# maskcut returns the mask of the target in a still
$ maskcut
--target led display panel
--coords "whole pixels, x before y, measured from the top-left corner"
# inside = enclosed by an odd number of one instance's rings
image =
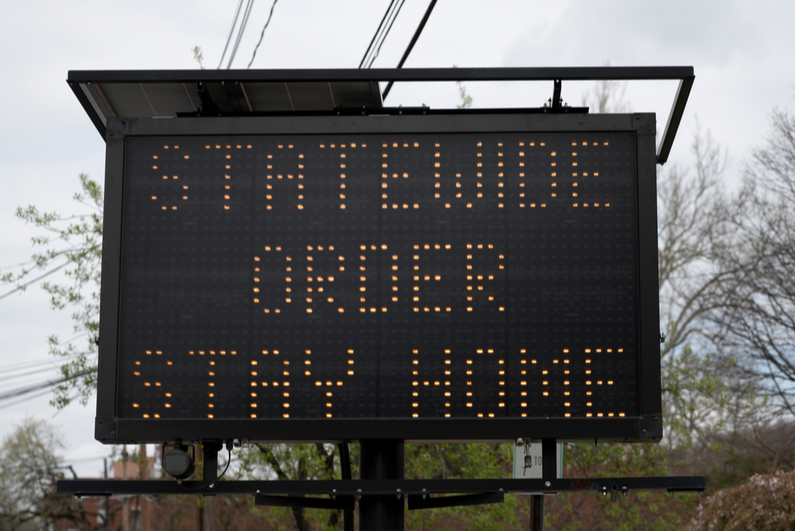
[[[638,141],[636,131],[355,131],[343,133],[219,134],[128,135],[124,142],[117,325],[115,418],[145,421],[170,438],[191,437],[165,428],[189,420],[208,426],[220,421],[246,420],[241,426],[256,426],[259,421],[312,422],[436,419],[428,438],[444,438],[444,419],[469,419],[475,431],[478,419],[589,421],[643,417],[639,287],[642,279],[639,238]],[[255,437],[241,432],[220,437]]]

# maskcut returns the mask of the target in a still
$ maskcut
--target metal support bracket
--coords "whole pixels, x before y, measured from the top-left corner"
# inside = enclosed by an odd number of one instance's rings
[[[562,79],[555,79],[554,84],[553,95],[551,105],[553,112],[559,112],[562,107],[562,100],[561,96],[562,88]]]
[[[297,496],[285,496],[261,494],[255,494],[254,504],[260,506],[288,507],[295,508],[308,508],[338,510],[351,511],[355,510],[355,500],[354,496],[337,496],[330,498],[320,498]]]
[[[504,503],[504,491],[495,492],[437,497],[432,497],[413,495],[408,497],[408,510],[414,510],[431,509],[435,508],[480,505],[500,503]]]
[[[202,481],[212,485],[218,478],[218,453],[223,447],[223,443],[219,441],[206,441],[202,443],[203,457],[203,473]]]
[[[553,480],[557,479],[557,456],[556,439],[542,439],[542,478],[546,484]]]

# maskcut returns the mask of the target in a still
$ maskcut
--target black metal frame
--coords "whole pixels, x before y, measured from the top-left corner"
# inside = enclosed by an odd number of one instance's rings
[[[504,440],[528,435],[543,439],[543,479],[405,480],[397,471],[351,480],[347,444],[340,443],[343,480],[291,481],[217,481],[215,466],[205,466],[203,481],[60,481],[57,493],[90,496],[165,494],[181,495],[251,494],[259,504],[292,507],[314,507],[345,510],[345,529],[352,529],[352,510],[356,500],[365,499],[374,516],[387,498],[398,501],[402,517],[403,498],[407,496],[409,510],[501,502],[505,492],[556,494],[562,492],[600,492],[613,498],[632,490],[665,490],[669,492],[702,492],[706,487],[705,477],[556,478],[555,440],[659,441],[662,436],[656,246],[656,164],[666,163],[694,80],[693,67],[588,67],[584,68],[508,68],[226,71],[69,71],[68,83],[107,143],[105,212],[98,401],[95,435],[101,442],[161,442],[179,439],[203,441],[213,463],[222,440],[231,445],[231,439],[298,441],[363,441],[363,445],[417,439],[472,440],[474,434],[489,434],[482,440]],[[362,81],[378,91],[378,82],[469,81],[554,81],[550,108],[479,111],[478,131],[635,131],[637,140],[640,303],[639,333],[641,410],[639,417],[603,419],[530,418],[526,419],[367,419],[303,420],[293,419],[148,421],[116,418],[118,321],[125,137],[166,134],[291,134],[333,132],[368,132],[355,124],[355,116],[305,116],[258,118],[237,110],[235,117],[160,120],[105,117],[88,87],[93,83],[197,83],[230,81],[275,82]],[[675,80],[680,80],[670,116],[655,155],[655,118],[648,114],[607,115],[583,118],[584,109],[568,109],[559,105],[563,80]],[[425,109],[408,110],[388,109],[379,111],[394,115],[389,132],[467,131],[472,125],[463,112],[439,113]],[[534,522],[543,524],[543,496],[534,496]],[[383,132],[382,126],[371,123],[372,132]],[[214,102],[201,100],[209,109]]]
[[[173,495],[196,494],[208,495],[231,494],[246,494],[271,497],[263,501],[279,496],[327,496],[331,499],[339,497],[400,496],[427,498],[435,494],[475,494],[507,492],[557,494],[563,492],[596,492],[607,494],[618,492],[663,490],[669,492],[699,492],[706,489],[706,479],[702,476],[673,476],[669,477],[609,477],[587,478],[525,479],[416,479],[279,481],[217,481],[210,483],[203,481],[165,481],[145,480],[125,481],[103,480],[80,480],[58,481],[57,493],[81,496],[139,495]]]
[[[93,83],[192,83],[225,82],[232,85],[236,82],[371,82],[377,88],[377,82],[526,81],[551,81],[555,82],[553,106],[557,107],[562,81],[637,80],[678,80],[679,84],[666,127],[661,137],[656,158],[657,164],[664,164],[667,160],[695,78],[693,66],[647,66],[642,67],[547,67],[497,68],[417,69],[344,69],[292,70],[222,70],[72,71],[68,73],[67,81],[101,135],[106,136],[105,119],[87,87]]]
[[[444,440],[512,440],[529,435],[537,439],[556,439],[560,441],[597,440],[657,442],[662,436],[656,244],[656,174],[654,155],[655,120],[653,114],[595,115],[524,114],[515,112],[510,114],[477,115],[394,116],[387,120],[375,120],[362,116],[211,118],[173,119],[114,119],[108,120],[105,215],[97,412],[94,437],[106,444],[173,441],[177,439],[188,441],[233,439],[259,441]],[[637,143],[639,234],[639,366],[640,412],[637,417],[589,418],[518,418],[294,419],[240,419],[166,420],[116,418],[118,343],[122,207],[125,138],[152,135],[192,135],[215,134],[219,132],[238,135],[255,134],[360,133],[401,132],[424,133],[452,131],[457,132],[565,132],[569,131],[634,132]]]
[[[175,482],[171,481],[124,481],[92,480],[58,481],[57,493],[81,496],[143,495],[207,495],[230,494],[255,495],[255,505],[342,510],[345,531],[353,529],[353,513],[357,500],[359,504],[360,529],[398,530],[403,528],[405,498],[409,510],[502,503],[506,492],[532,493],[533,517],[532,529],[543,529],[544,494],[558,494],[562,492],[599,492],[615,501],[619,492],[625,497],[629,491],[665,490],[670,494],[677,492],[700,492],[706,489],[705,477],[582,478],[562,479],[556,477],[556,442],[546,438],[542,443],[543,466],[541,479],[484,479],[404,480],[403,445],[400,441],[363,441],[360,454],[361,480],[350,480],[350,466],[346,461],[347,445],[340,445],[343,480],[241,481],[219,482],[217,476],[217,454],[221,446],[216,443],[205,444],[205,464],[202,481]]]

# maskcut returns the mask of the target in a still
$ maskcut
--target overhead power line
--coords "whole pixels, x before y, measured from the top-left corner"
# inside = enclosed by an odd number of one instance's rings
[[[0,271],[18,267],[22,267],[35,263],[35,262],[36,261],[31,259],[24,262],[19,263],[6,266],[2,267],[0,267]]]
[[[58,266],[51,269],[47,271],[42,275],[19,285],[15,288],[8,292],[0,296],[0,300],[1,300],[19,291],[23,290],[27,287],[51,275],[69,265],[71,262],[67,260],[67,261]]]
[[[2,373],[4,374],[0,379],[0,383],[8,380],[15,380],[23,378],[27,376],[49,372],[53,371],[55,369],[60,369],[60,365],[52,365],[51,365],[31,370],[23,373],[9,374],[6,372]],[[56,360],[52,360],[53,364]]]
[[[375,49],[367,68],[370,68],[380,53],[381,48],[391,30],[394,23],[406,0],[401,0],[400,4],[396,8],[391,19],[382,36],[378,45]]]
[[[43,365],[51,365],[54,363],[68,362],[86,353],[81,352],[76,354],[55,358],[51,357],[32,360],[0,366],[0,374],[4,375],[4,376],[12,372],[31,369]],[[86,336],[88,332],[76,335],[66,343],[68,343],[82,336]]]
[[[269,24],[273,15],[274,9],[276,4],[278,0],[274,0],[271,8],[270,13],[261,33],[260,38],[254,50],[251,60],[247,67],[248,70],[253,62],[256,55],[258,49],[263,39],[265,31]]]
[[[20,399],[2,404],[0,404],[0,409],[5,409],[40,397],[49,394],[51,391],[51,389],[45,389],[45,390],[35,394],[31,395],[27,395]]]
[[[78,358],[80,354],[72,356],[57,359],[45,360],[46,366],[41,367],[41,361],[38,364],[25,367],[24,366],[12,369],[1,369],[0,373],[4,376],[0,377],[0,382],[5,382],[12,379],[18,385],[25,380],[29,380],[29,376],[56,371],[62,371],[64,366]],[[96,358],[87,357],[86,360],[90,362],[96,362]],[[28,369],[27,372],[18,372]]]
[[[239,31],[227,65],[227,69],[230,69],[237,52],[243,35],[249,19],[250,13],[254,3],[254,0],[247,0],[247,2],[242,21],[241,22]]]
[[[374,46],[374,44],[381,31],[395,4],[396,0],[391,0],[391,1],[384,15],[381,20],[377,29],[371,40],[365,53],[360,62],[359,67],[361,69],[365,63]]]
[[[28,394],[32,392],[47,388],[84,376],[90,372],[90,369],[66,378],[61,378],[54,381],[46,381],[10,390],[0,394],[0,400],[5,400]]]
[[[49,394],[56,385],[82,377],[90,373],[90,369],[73,375],[69,377],[63,378],[53,381],[46,381],[14,389],[0,394],[0,402],[5,402],[0,405],[0,409],[5,409],[36,398]],[[16,397],[17,400],[7,401]]]
[[[239,0],[236,10],[232,25],[230,29],[228,38],[225,45],[221,58],[219,62],[218,69],[220,69],[227,51],[230,42],[236,25],[242,4],[243,0]]]
[[[423,18],[420,23],[401,60],[398,65],[398,69],[402,68],[424,28],[429,18],[437,0],[431,0]],[[389,93],[395,81],[390,81],[385,90],[382,99],[385,100]]]

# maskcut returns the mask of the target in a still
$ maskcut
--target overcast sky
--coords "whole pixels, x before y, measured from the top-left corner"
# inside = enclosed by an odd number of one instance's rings
[[[686,166],[697,119],[731,155],[727,183],[735,183],[743,160],[767,133],[768,115],[775,106],[795,108],[795,31],[795,3],[784,0],[750,2],[733,0],[658,0],[502,1],[440,0],[405,67],[602,66],[693,65],[697,78],[669,163]],[[0,48],[2,52],[0,140],[0,269],[27,260],[31,253],[30,237],[36,233],[14,217],[15,207],[33,204],[65,214],[78,210],[70,198],[78,189],[78,173],[103,181],[104,143],[65,82],[68,70],[153,69],[195,69],[191,47],[201,45],[206,68],[218,67],[238,1],[216,0],[119,2],[76,0],[69,1],[7,2],[0,17]],[[279,0],[251,68],[357,68],[390,0]],[[26,293],[0,299],[0,393],[54,376],[55,372],[3,380],[11,365],[47,359],[47,335],[72,336],[68,312],[51,311],[41,288],[33,287]],[[102,468],[101,457],[111,451],[93,440],[94,405],[73,405],[57,414],[45,396],[0,410],[0,437],[8,434],[26,416],[51,419],[62,432],[68,458],[82,476],[98,476]],[[527,84],[470,83],[467,87],[476,107],[541,106],[552,94],[552,83]],[[428,0],[407,0],[373,67],[395,68],[426,8]],[[676,82],[628,84],[625,97],[632,111],[658,113],[658,129],[663,130],[675,94]],[[451,107],[458,103],[458,91],[453,84],[423,85],[396,85],[385,104]],[[271,0],[256,0],[232,67],[246,69],[272,4]],[[589,84],[563,85],[563,99],[578,106]]]

